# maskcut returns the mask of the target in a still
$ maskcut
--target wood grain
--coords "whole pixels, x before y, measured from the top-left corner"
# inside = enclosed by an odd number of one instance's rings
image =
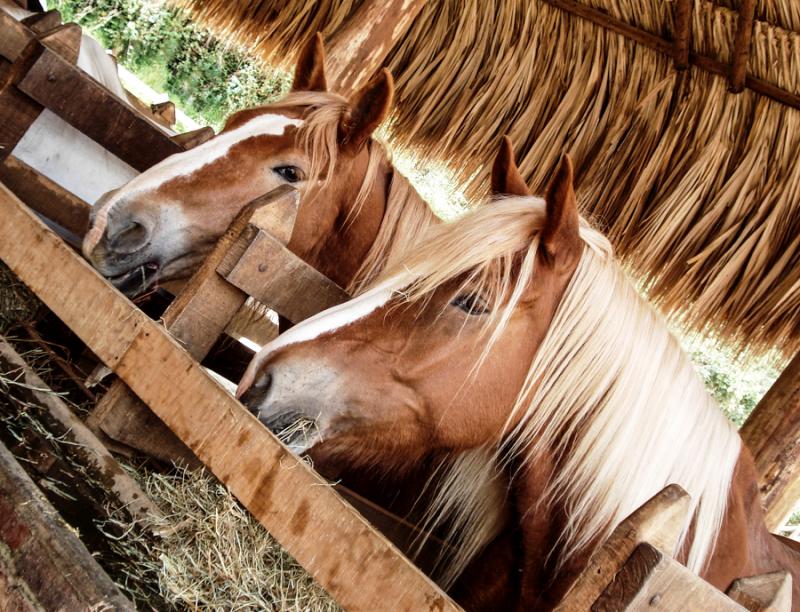
[[[173,141],[145,118],[78,68],[70,64],[53,51],[45,49],[18,84],[18,89],[43,106],[47,108],[137,170],[143,171],[169,156],[184,151],[182,147]]]
[[[623,521],[601,547],[595,551],[584,570],[562,600],[557,609],[566,612],[589,609],[614,578],[617,572],[627,560],[637,546],[644,542],[648,542],[657,549],[671,556],[688,518],[690,503],[689,495],[679,486],[674,484],[668,486],[648,501]]]
[[[0,590],[0,609],[13,610],[22,602],[25,609],[52,610],[92,610],[109,609],[134,612],[135,608],[100,567],[74,532],[64,524],[57,513],[4,445],[0,444],[0,564],[0,572],[6,575],[0,583],[11,583],[19,590],[24,589],[25,597]]]
[[[739,432],[753,456],[759,476],[761,494],[766,513],[766,522],[769,529],[776,530],[793,509],[800,494],[800,354],[797,354],[755,408]]]
[[[300,562],[343,607],[353,610],[451,610],[459,608],[301,460],[292,453],[204,371],[157,323],[149,320],[50,231],[6,189],[0,185],[0,257],[66,324],[153,409],[289,552]]]
[[[792,577],[786,570],[737,579],[726,592],[728,596],[751,612],[790,612],[792,608]]]

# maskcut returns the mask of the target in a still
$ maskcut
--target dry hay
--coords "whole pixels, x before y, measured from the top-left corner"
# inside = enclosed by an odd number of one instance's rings
[[[797,162],[800,112],[748,91],[738,95],[728,93],[726,79],[692,67],[684,73],[675,72],[672,59],[540,1],[514,0],[438,0],[427,4],[386,61],[397,81],[397,108],[391,128],[393,146],[450,164],[474,194],[485,189],[488,168],[500,134],[509,134],[516,146],[524,176],[540,192],[562,151],[570,151],[576,161],[584,212],[597,218],[659,306],[690,328],[713,332],[719,337],[757,353],[775,345],[788,356],[800,347],[800,166]],[[179,0],[212,27],[241,43],[251,43],[266,60],[286,58],[316,28],[333,37],[360,3],[355,0],[336,6],[300,0],[236,3],[202,0]],[[749,72],[796,94],[800,91],[800,7],[793,0],[758,0],[755,27]],[[698,0],[693,11],[693,50],[725,62],[730,59],[738,15],[721,3]],[[587,4],[662,37],[672,38],[673,3],[583,0]]]
[[[156,577],[160,596],[171,609],[318,611],[339,610],[338,606],[216,479],[203,471],[193,471],[177,468],[166,474],[140,467],[129,469],[150,498],[164,513],[164,518],[153,521],[151,526],[160,537],[154,540],[128,529],[124,520],[111,519],[108,523],[131,533],[124,545],[132,559],[128,567],[132,583],[137,583],[141,574]]]
[[[0,334],[6,334],[18,324],[36,320],[43,311],[43,305],[33,293],[12,273],[4,263],[0,261]]]

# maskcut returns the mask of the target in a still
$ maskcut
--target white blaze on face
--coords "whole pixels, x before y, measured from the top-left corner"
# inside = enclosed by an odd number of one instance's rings
[[[317,314],[293,327],[262,348],[251,361],[237,388],[237,397],[241,397],[254,383],[261,366],[269,356],[278,350],[293,344],[309,341],[362,319],[387,303],[397,290],[407,286],[411,280],[411,274],[392,277],[356,298]]]
[[[97,212],[94,225],[87,234],[83,247],[83,252],[87,257],[99,242],[104,234],[110,212],[115,204],[124,198],[156,190],[163,184],[178,177],[191,175],[206,166],[226,156],[232,147],[246,139],[267,135],[281,136],[289,126],[300,126],[304,121],[277,114],[263,114],[253,118],[234,130],[222,133],[214,138],[188,151],[170,156],[146,171],[135,177],[110,197]]]

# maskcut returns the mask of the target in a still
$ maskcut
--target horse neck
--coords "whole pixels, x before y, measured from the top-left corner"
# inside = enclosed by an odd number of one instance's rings
[[[440,222],[423,198],[402,174],[387,161],[387,173],[388,189],[385,193],[385,202],[381,224],[373,240],[370,248],[348,286],[348,290],[353,294],[357,294],[379,276],[383,270],[390,267],[417,242],[426,229],[431,225]]]

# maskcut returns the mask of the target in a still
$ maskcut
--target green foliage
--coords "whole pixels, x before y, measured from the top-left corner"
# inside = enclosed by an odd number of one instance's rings
[[[56,0],[53,6],[61,11],[65,21],[76,21],[114,52],[119,61],[153,88],[167,93],[174,102],[197,120],[219,129],[228,115],[237,110],[271,102],[284,95],[290,84],[290,76],[280,70],[268,68],[245,55],[242,51],[219,41],[206,30],[197,26],[181,11],[146,0]]]
[[[707,389],[711,392],[726,414],[737,426],[741,426],[780,373],[779,360],[774,354],[748,359],[709,339],[698,336],[684,337],[684,348],[689,352],[696,367],[705,381]]]

